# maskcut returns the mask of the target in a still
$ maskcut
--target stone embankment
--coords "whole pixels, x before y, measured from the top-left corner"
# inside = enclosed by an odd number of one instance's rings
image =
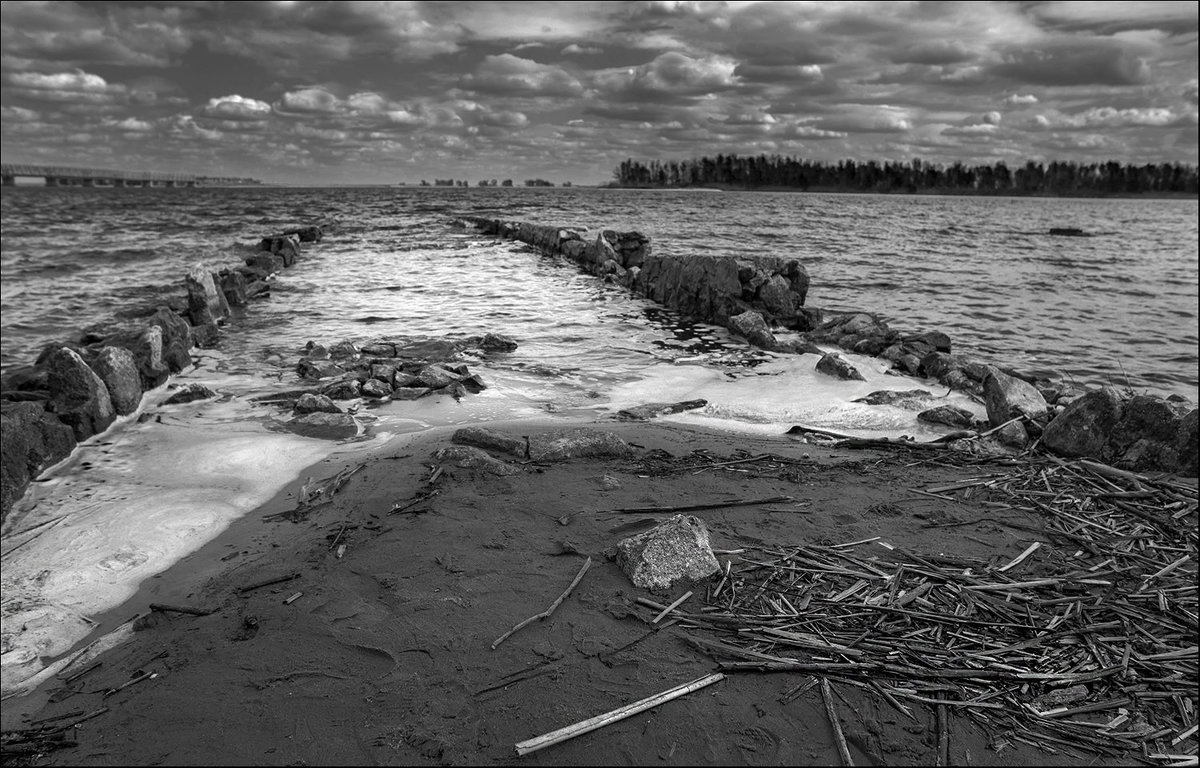
[[[1037,445],[1063,456],[1096,458],[1127,469],[1175,471],[1197,475],[1197,413],[1194,406],[1181,399],[1119,393],[1111,388],[1087,392],[1006,367],[952,353],[951,338],[941,331],[901,333],[871,313],[846,313],[826,318],[821,310],[804,305],[811,278],[799,260],[768,256],[751,258],[730,256],[653,254],[649,239],[639,232],[598,231],[462,216],[455,223],[528,244],[543,252],[566,257],[585,270],[675,310],[692,319],[725,326],[754,345],[774,352],[819,353],[818,371],[844,380],[865,378],[847,361],[818,345],[886,359],[897,373],[936,380],[951,389],[967,393],[987,405],[987,424],[973,425],[970,412],[928,402],[918,419],[953,427],[977,426],[1010,448],[1023,449]],[[774,328],[795,332],[799,339],[778,340]]]
[[[319,226],[307,226],[262,239],[258,251],[246,256],[241,264],[221,266],[198,262],[183,277],[184,295],[168,297],[162,304],[127,314],[131,319],[101,324],[84,330],[76,338],[46,346],[34,365],[9,372],[0,383],[0,519],[6,516],[32,480],[45,469],[67,458],[79,443],[106,430],[118,418],[138,411],[144,393],[163,385],[170,376],[192,366],[191,349],[212,347],[217,343],[221,326],[252,299],[269,294],[271,277],[296,262],[302,243],[317,243],[324,236]]]

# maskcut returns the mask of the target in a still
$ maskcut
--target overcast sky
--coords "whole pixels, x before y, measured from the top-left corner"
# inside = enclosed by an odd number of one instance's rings
[[[624,157],[678,159],[719,152],[792,154],[822,160],[871,159],[1023,163],[1026,159],[1197,163],[1197,4],[1193,2],[634,2],[480,3],[466,2],[13,2],[4,2],[0,27],[3,160],[246,176],[287,183],[411,183],[436,177],[603,182]]]

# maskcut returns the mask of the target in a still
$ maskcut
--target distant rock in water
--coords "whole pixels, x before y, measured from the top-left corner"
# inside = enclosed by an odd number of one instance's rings
[[[1050,228],[1049,234],[1053,236],[1082,237],[1089,237],[1089,234],[1078,228]]]
[[[702,399],[683,401],[675,403],[656,403],[646,404],[618,411],[617,417],[626,420],[648,420],[658,416],[667,415],[703,408],[707,405],[707,401]]]

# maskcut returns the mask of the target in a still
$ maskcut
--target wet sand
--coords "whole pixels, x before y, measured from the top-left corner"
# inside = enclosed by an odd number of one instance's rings
[[[617,541],[668,515],[616,513],[626,507],[693,505],[790,495],[793,501],[699,511],[722,564],[742,547],[848,543],[877,536],[911,552],[1010,561],[1028,547],[1032,534],[985,519],[997,514],[969,502],[937,499],[908,490],[978,476],[982,469],[921,462],[907,451],[830,449],[779,437],[742,436],[671,424],[601,422],[589,426],[615,432],[635,448],[634,456],[514,464],[517,474],[499,477],[435,461],[432,451],[450,444],[451,429],[397,439],[371,456],[328,503],[295,515],[304,478],[330,479],[347,466],[344,459],[319,463],[271,502],[141,589],[134,599],[102,620],[101,633],[156,602],[213,609],[211,615],[151,612],[131,640],[100,658],[102,665],[68,685],[56,680],[37,693],[4,704],[4,729],[26,727],[32,719],[109,709],[74,729],[75,746],[37,757],[37,765],[565,764],[569,765],[840,764],[819,687],[785,704],[780,699],[807,675],[741,673],[636,716],[519,759],[513,745],[714,672],[715,661],[682,640],[680,627],[651,625],[656,611],[635,602],[641,596],[667,604],[682,593],[652,595],[635,587],[605,554]],[[910,721],[868,691],[834,683],[835,705],[855,764],[934,765],[939,737],[932,707],[916,706]],[[949,762],[956,765],[1100,764],[1015,743],[997,754],[987,733],[954,712],[949,717]],[[523,628],[493,650],[492,642],[520,621],[546,609],[571,582],[588,555],[594,564],[552,617]],[[515,436],[544,434],[562,423],[490,425]],[[778,463],[691,468],[766,453],[782,457]],[[294,572],[296,579],[240,593],[240,587]],[[155,674],[106,697],[105,692],[148,674]],[[704,586],[691,601],[699,611]]]

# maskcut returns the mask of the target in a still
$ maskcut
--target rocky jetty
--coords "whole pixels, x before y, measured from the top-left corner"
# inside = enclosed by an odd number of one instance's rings
[[[1011,368],[953,353],[951,338],[942,331],[904,332],[892,329],[879,316],[861,311],[830,316],[805,304],[811,278],[799,260],[775,257],[665,256],[652,253],[650,240],[640,233],[547,226],[462,215],[454,223],[500,237],[518,240],[546,253],[566,257],[581,268],[675,310],[691,319],[723,325],[755,346],[772,351],[819,354],[818,371],[841,379],[862,379],[850,363],[818,345],[888,360],[897,373],[934,380],[986,403],[988,419],[985,430],[1001,444],[1018,451],[1036,445],[1065,456],[1088,455],[1116,462],[1118,466],[1196,474],[1196,411],[1193,406],[1148,395],[1087,393]],[[941,406],[920,411],[919,420],[961,429],[977,426],[970,412]],[[1081,230],[1054,227],[1052,235],[1086,236]],[[798,333],[798,340],[779,341],[776,329]],[[889,404],[886,398],[879,398],[867,404]]]
[[[85,328],[76,337],[46,346],[33,365],[7,372],[0,384],[0,520],[5,517],[33,479],[46,469],[68,457],[79,443],[108,429],[118,417],[133,414],[140,408],[143,394],[164,384],[171,375],[192,366],[191,349],[214,347],[219,341],[220,327],[253,298],[269,294],[269,280],[280,270],[295,263],[300,254],[300,242],[319,242],[324,234],[319,226],[311,225],[261,239],[258,251],[242,257],[241,262],[229,265],[195,264],[182,276],[182,295],[164,297],[160,304],[122,314],[124,319]],[[186,402],[185,398],[216,396],[187,389],[166,402]]]

